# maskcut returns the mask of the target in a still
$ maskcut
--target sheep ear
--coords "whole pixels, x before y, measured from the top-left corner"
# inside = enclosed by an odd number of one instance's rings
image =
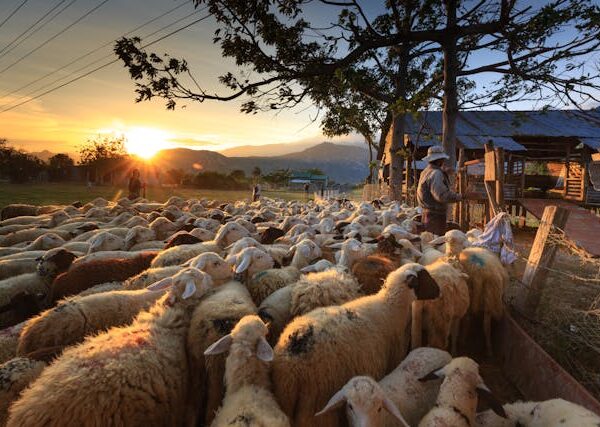
[[[342,243],[337,243],[329,245],[329,248],[334,249],[341,249],[342,245]],[[335,240],[335,237],[334,238]]]
[[[405,427],[409,427],[409,425],[403,417],[396,405],[386,396],[385,396],[383,400],[383,405],[388,412],[398,419],[399,422]]]
[[[308,246],[304,245],[300,247],[300,251],[302,255],[303,256],[307,258],[310,257],[311,250]]]
[[[227,334],[215,342],[211,345],[204,351],[204,355],[216,355],[221,354],[228,351],[232,343],[232,339],[231,334]]]
[[[408,286],[409,288],[413,289],[414,293],[418,300],[428,300],[438,298],[440,294],[440,289],[437,283],[425,268],[424,268],[416,273],[416,280],[413,278],[409,279]]]
[[[168,277],[160,280],[149,285],[146,289],[152,291],[162,291],[166,289],[171,286],[173,285],[172,277]]]
[[[323,409],[315,414],[315,416],[319,416],[332,410],[335,410],[341,406],[346,403],[345,391],[342,387],[342,389],[336,392],[329,401]]]
[[[493,411],[495,413],[499,416],[503,418],[508,418],[506,413],[502,405],[499,401],[491,392],[488,387],[484,384],[480,384],[476,389],[478,397],[478,399],[485,401],[488,405]]]
[[[185,288],[182,294],[182,299],[184,299],[184,300],[189,298],[196,293],[197,289],[194,281],[192,280],[187,280]]]
[[[446,242],[446,240],[445,236],[440,236],[430,241],[430,245],[431,245],[435,246],[440,245]]]
[[[309,265],[299,270],[303,273],[308,273],[316,271],[314,265]]]
[[[257,358],[265,362],[270,362],[273,360],[274,356],[273,350],[269,344],[263,336],[258,342],[256,352]]]
[[[443,371],[443,367],[441,368],[437,368],[427,374],[419,379],[420,382],[424,382],[428,381],[441,379],[445,376]]]
[[[236,275],[242,273],[247,270],[250,265],[251,261],[251,258],[249,254],[245,254],[240,263],[237,267],[235,271]]]

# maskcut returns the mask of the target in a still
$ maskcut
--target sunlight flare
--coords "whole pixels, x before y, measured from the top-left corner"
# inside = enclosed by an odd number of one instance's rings
[[[170,147],[169,138],[167,132],[157,129],[138,127],[140,128],[132,128],[124,133],[126,139],[125,143],[125,147],[128,153],[135,155],[147,160],[151,159],[159,151]]]

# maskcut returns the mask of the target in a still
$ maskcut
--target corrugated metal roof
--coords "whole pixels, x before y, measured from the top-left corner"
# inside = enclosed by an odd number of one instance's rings
[[[591,148],[600,149],[600,109],[586,111],[572,110],[532,111],[472,111],[460,112],[457,121],[457,139],[468,149],[483,149],[483,145],[491,139],[495,145],[511,151],[518,151],[525,150],[524,146],[516,142],[513,137],[539,136],[552,137],[565,137],[576,138]],[[442,132],[442,113],[438,111],[421,112],[417,119],[412,115],[407,116],[407,133],[414,142],[420,131],[419,145],[424,147],[439,143]]]

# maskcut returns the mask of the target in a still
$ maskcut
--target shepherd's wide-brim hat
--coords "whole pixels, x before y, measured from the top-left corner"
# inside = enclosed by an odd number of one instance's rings
[[[428,150],[427,155],[421,159],[422,161],[431,162],[441,159],[449,159],[449,157],[444,151],[442,146],[431,146]]]

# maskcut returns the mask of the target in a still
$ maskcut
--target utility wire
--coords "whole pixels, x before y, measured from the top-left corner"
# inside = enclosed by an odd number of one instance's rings
[[[21,33],[1,50],[0,51],[0,55],[4,52],[20,39],[20,38],[28,32],[55,10],[62,4],[67,0],[60,0],[60,1],[40,18]]]
[[[29,0],[23,0],[19,6],[3,20],[0,24],[0,28],[14,16],[28,1]]]
[[[8,45],[0,52],[0,58],[4,57],[31,37],[41,30],[58,16],[61,14],[73,4],[78,0],[71,0],[69,3],[56,13],[34,30],[19,41],[14,40]],[[50,13],[62,4],[67,0],[62,0],[56,7],[52,9]],[[41,19],[45,19],[49,13],[48,13]],[[14,43],[17,43],[10,47],[9,46]],[[26,32],[30,30],[33,26],[29,29]],[[22,33],[19,37],[21,37]]]
[[[27,53],[11,64],[0,71],[0,74],[2,74],[16,65],[40,49],[64,33],[87,17],[93,13],[105,4],[111,0],[103,0],[102,2],[87,12],[75,21],[35,48]]]
[[[37,92],[53,85],[60,81],[73,75],[99,62],[110,58],[114,54],[110,53],[100,58],[93,61],[71,72],[69,75],[60,77],[33,90],[23,95],[19,100],[27,97]],[[57,69],[21,87],[1,96],[0,98],[4,98],[10,95],[20,91],[62,70],[83,58],[92,54],[108,45],[110,45],[115,41],[111,41],[89,53],[84,55]],[[166,29],[171,27],[192,16],[208,8],[204,7],[172,22],[145,36],[144,38],[148,38]],[[151,22],[149,22],[130,31],[124,35],[125,37]],[[6,104],[0,105],[0,109],[11,103],[7,102]],[[179,8],[187,3],[184,3],[178,7]],[[156,17],[152,22],[156,20]]]
[[[80,56],[66,64],[22,86],[7,93],[0,95],[0,99],[21,91],[57,73],[91,55],[114,43],[114,39],[99,47],[81,56]],[[187,1],[181,4],[135,28],[122,35],[123,37],[131,34],[186,5],[187,5]],[[198,12],[197,11],[182,18],[177,20],[173,23],[163,27],[145,37],[149,37],[169,27]],[[77,73],[83,69],[113,55],[109,54],[72,72],[71,74]],[[52,82],[36,89],[34,92],[53,84],[66,77],[64,76],[54,80]],[[26,96],[31,95],[31,92],[25,95]]]
[[[62,88],[86,77],[111,65],[119,61],[119,59],[115,59],[91,70],[64,83],[54,88],[50,89],[27,100],[7,108],[0,110],[0,114],[14,109],[18,107]],[[142,46],[141,49],[146,48],[157,43],[206,19],[212,15],[210,14],[198,19],[151,42]]]

